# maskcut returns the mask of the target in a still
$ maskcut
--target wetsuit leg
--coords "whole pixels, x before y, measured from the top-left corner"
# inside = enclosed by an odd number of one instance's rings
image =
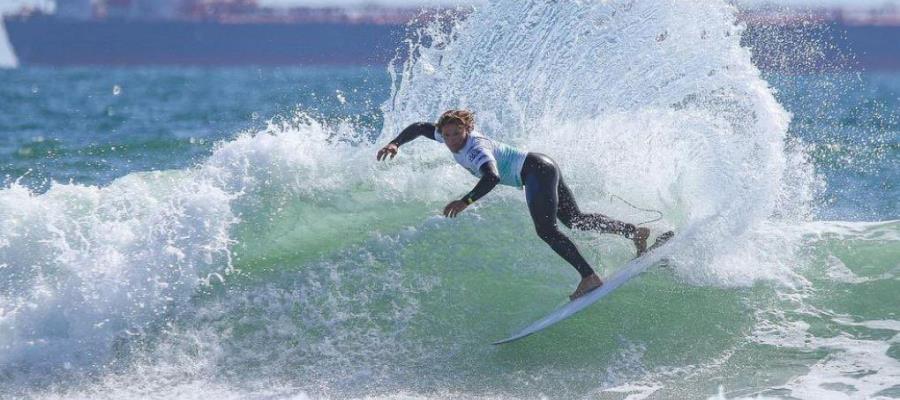
[[[543,240],[559,255],[574,267],[579,273],[583,279],[595,273],[580,253],[572,241],[560,231],[556,222],[559,202],[558,193],[558,186],[560,177],[558,168],[549,157],[535,153],[529,153],[526,158],[522,173],[523,182],[525,183],[526,199],[538,236]]]
[[[560,176],[558,188],[559,208],[558,218],[568,227],[586,231],[597,231],[605,233],[613,233],[622,235],[631,238],[636,230],[635,225],[616,220],[602,214],[596,213],[582,213],[578,206],[571,191]]]

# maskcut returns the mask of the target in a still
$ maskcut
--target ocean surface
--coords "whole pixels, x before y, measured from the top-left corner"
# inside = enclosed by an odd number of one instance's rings
[[[0,399],[732,399],[898,399],[900,389],[900,72],[830,71],[788,75],[760,72],[740,43],[731,5],[718,1],[507,2],[485,4],[465,21],[441,20],[418,31],[407,44],[413,57],[386,68],[180,69],[0,69]],[[451,106],[474,109],[484,134],[556,158],[581,207],[638,223],[655,218],[620,201],[663,212],[663,219],[647,224],[656,234],[674,228],[673,256],[582,313],[539,334],[502,347],[489,345],[564,303],[579,275],[536,237],[520,190],[501,186],[454,220],[438,215],[445,204],[469,191],[476,180],[455,164],[444,146],[422,139],[404,146],[396,159],[377,164],[374,153],[408,123],[433,120]],[[606,276],[634,256],[630,242],[617,236],[569,232],[589,261]]]

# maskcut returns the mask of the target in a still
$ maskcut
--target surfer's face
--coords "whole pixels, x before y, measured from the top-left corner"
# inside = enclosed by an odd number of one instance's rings
[[[462,125],[455,123],[446,123],[441,128],[441,134],[447,147],[453,152],[457,152],[462,149],[468,136],[468,133]]]

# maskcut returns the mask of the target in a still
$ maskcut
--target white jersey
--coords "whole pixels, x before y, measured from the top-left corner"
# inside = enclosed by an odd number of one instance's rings
[[[527,152],[490,139],[473,130],[468,136],[465,144],[461,150],[453,153],[454,159],[476,177],[481,177],[480,167],[491,160],[495,162],[500,175],[500,184],[516,187],[524,186],[521,180],[521,172]],[[434,137],[437,141],[444,143],[442,135],[436,129]]]

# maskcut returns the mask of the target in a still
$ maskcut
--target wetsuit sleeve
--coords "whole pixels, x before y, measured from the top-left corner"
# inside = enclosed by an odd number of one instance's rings
[[[499,172],[495,161],[488,161],[480,165],[481,178],[474,188],[461,199],[470,205],[491,191],[500,181]]]
[[[404,144],[421,136],[429,137],[427,138],[435,140],[435,128],[434,124],[425,122],[418,122],[410,125],[406,128],[394,139],[390,143],[399,147]]]

